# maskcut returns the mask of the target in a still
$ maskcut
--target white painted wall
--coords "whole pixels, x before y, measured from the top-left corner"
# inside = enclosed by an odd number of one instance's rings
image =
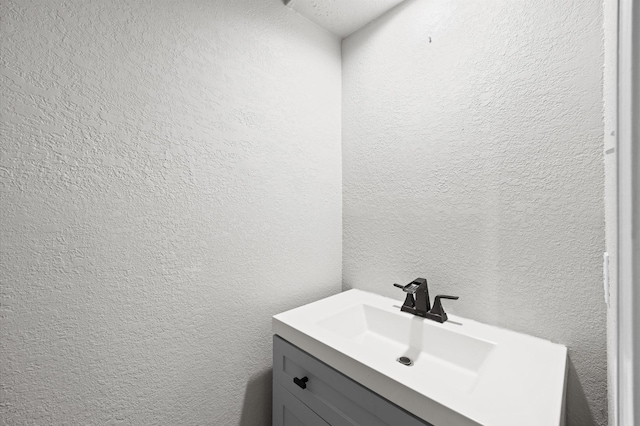
[[[602,67],[603,55],[602,3],[595,0],[577,2],[540,1],[410,0],[343,41],[343,287],[364,289],[403,299],[391,283],[406,283],[418,276],[427,276],[432,294],[457,294],[461,299],[445,305],[451,312],[568,345],[569,349],[568,426],[606,425],[607,421],[606,309],[603,298],[601,266],[604,248]]]
[[[340,41],[302,19],[276,1],[251,0],[237,1],[5,1],[0,2],[1,109],[0,214],[2,309],[0,328],[1,423],[6,424],[264,425],[270,421],[271,315],[341,290]]]

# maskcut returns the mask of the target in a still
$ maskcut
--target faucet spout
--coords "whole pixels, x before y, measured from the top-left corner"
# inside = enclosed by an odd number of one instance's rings
[[[397,287],[402,289],[407,295],[404,303],[401,309],[402,311],[421,316],[425,316],[430,309],[430,301],[427,282],[426,278],[417,278],[408,284],[403,286],[399,284],[393,284]]]

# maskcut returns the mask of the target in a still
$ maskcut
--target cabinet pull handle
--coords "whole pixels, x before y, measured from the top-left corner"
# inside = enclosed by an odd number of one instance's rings
[[[293,380],[296,385],[303,389],[306,389],[308,380],[309,380],[307,376],[306,376],[301,379],[297,378],[299,377],[294,377]]]

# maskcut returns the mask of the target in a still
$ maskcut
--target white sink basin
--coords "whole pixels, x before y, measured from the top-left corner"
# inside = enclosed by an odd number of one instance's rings
[[[489,342],[446,329],[435,322],[410,315],[400,315],[369,305],[359,304],[321,320],[317,324],[343,338],[350,340],[364,350],[373,350],[377,360],[382,364],[395,361],[401,357],[408,357],[413,363],[412,368],[406,372],[412,375],[419,375],[426,380],[434,382],[463,391],[469,391],[476,382],[479,373],[487,358],[495,346],[494,342]]]
[[[275,316],[272,323],[274,332],[327,364],[435,426],[480,425],[492,426],[535,425],[564,425],[564,394],[566,370],[566,347],[540,339],[472,321],[449,314],[449,320],[443,324],[399,311],[402,302],[359,290],[351,290]],[[397,361],[401,356],[412,360],[410,367]]]

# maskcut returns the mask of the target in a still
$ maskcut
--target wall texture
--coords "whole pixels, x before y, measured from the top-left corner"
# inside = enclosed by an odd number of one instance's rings
[[[0,424],[264,425],[270,421],[271,315],[341,290],[340,41],[307,22],[275,0],[213,1],[208,0],[32,1],[0,1],[1,74],[0,251],[1,310],[0,337]]]
[[[578,2],[538,1],[410,0],[343,41],[343,276],[345,288],[356,287],[403,299],[391,283],[405,283],[419,276],[427,276],[433,293],[460,295],[460,300],[446,304],[453,313],[565,344],[569,347],[568,426],[606,425],[607,421],[606,320],[601,269],[604,248],[602,67],[603,61],[602,2],[594,0]]]
[[[617,38],[618,4],[617,0],[605,0],[603,9],[604,39],[603,99],[604,103],[604,165],[605,181],[604,196],[606,232],[606,249],[610,256],[609,270],[610,284],[610,302],[607,312],[607,345],[608,401],[608,423],[613,426],[618,425],[616,412],[617,394],[616,362],[617,356],[617,299],[618,295],[617,274],[617,172],[617,46]]]

